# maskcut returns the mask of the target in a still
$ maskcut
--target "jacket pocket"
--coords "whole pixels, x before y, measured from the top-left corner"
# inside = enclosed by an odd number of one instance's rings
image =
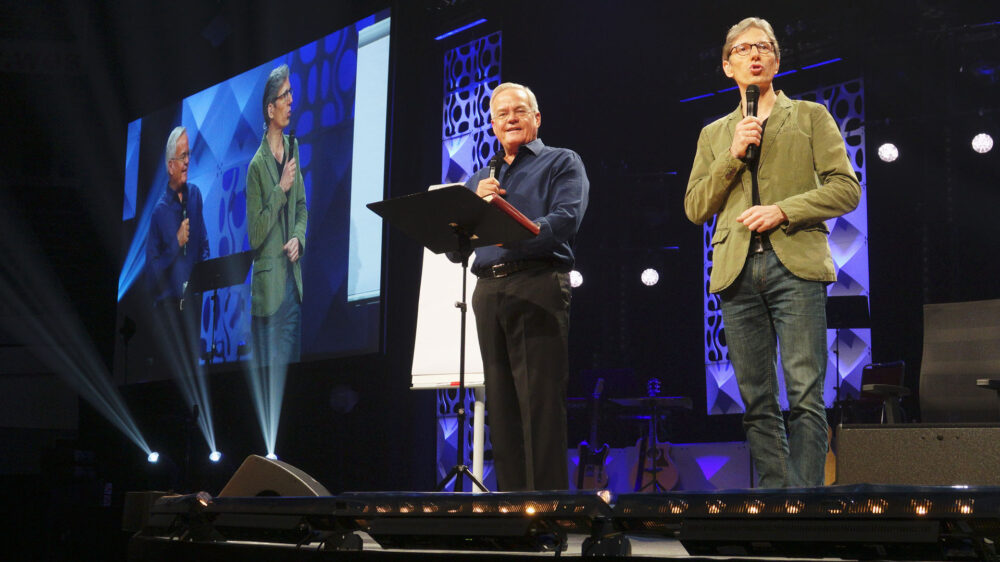
[[[713,247],[725,241],[729,234],[729,228],[717,228],[715,232],[712,237],[711,244]]]
[[[270,258],[259,258],[253,262],[253,275],[256,276],[265,272],[269,271],[273,269],[273,260]]]

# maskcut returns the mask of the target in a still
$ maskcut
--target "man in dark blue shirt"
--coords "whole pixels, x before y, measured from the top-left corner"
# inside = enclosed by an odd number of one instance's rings
[[[538,237],[509,245],[478,248],[471,270],[479,278],[472,299],[483,362],[495,472],[500,490],[555,490],[568,488],[566,415],[565,402],[568,379],[568,338],[570,291],[569,272],[574,264],[573,243],[588,202],[589,183],[581,158],[571,150],[545,146],[536,134],[542,119],[532,90],[518,84],[503,83],[493,91],[491,102],[492,127],[505,155],[495,177],[490,177],[488,169],[479,170],[465,184],[482,197],[492,194],[502,196],[541,228]]]
[[[190,157],[188,137],[184,127],[176,127],[168,137],[165,154],[168,179],[166,188],[154,209],[146,241],[146,262],[155,308],[174,313],[184,310],[186,315],[167,314],[159,319],[165,323],[162,329],[185,334],[185,340],[193,344],[197,333],[187,334],[187,330],[196,330],[201,311],[200,298],[193,302],[184,303],[186,285],[195,264],[209,258],[209,246],[203,215],[203,203],[201,193],[196,186],[187,182]],[[179,321],[185,325],[175,325]]]

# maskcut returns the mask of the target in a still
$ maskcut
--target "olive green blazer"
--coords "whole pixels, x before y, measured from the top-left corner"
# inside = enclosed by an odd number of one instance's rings
[[[778,204],[789,220],[768,233],[777,258],[795,275],[806,280],[831,282],[837,279],[827,239],[829,232],[823,221],[845,214],[856,208],[860,200],[861,188],[848,157],[840,130],[824,106],[813,102],[791,100],[780,91],[765,128],[758,170],[758,184],[761,205]],[[716,293],[730,286],[741,272],[749,251],[751,232],[735,219],[752,204],[752,176],[744,162],[733,157],[729,150],[736,126],[743,116],[739,106],[732,113],[704,127],[701,132],[684,202],[686,216],[696,224],[703,224],[717,214],[718,218],[712,241],[713,263],[708,291]]]
[[[287,268],[291,266],[300,299],[303,295],[301,264],[306,242],[307,212],[301,162],[292,186],[287,194],[278,185],[280,178],[275,160],[270,150],[265,136],[248,167],[246,192],[248,235],[254,259],[251,287],[251,313],[255,316],[271,316],[278,310],[284,296]],[[300,259],[293,264],[288,259],[283,250],[283,246],[294,235],[300,242]],[[299,163],[298,143],[296,143],[293,155]],[[289,149],[287,134],[284,138],[286,155]],[[288,224],[289,236],[284,235],[284,224]]]

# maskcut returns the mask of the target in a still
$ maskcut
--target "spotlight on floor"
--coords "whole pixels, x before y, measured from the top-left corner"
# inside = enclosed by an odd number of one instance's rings
[[[147,457],[147,461],[150,463],[157,463],[159,459],[159,453],[154,451],[155,452],[150,452]]]
[[[642,283],[647,286],[654,286],[658,283],[659,279],[659,274],[657,270],[652,268],[646,268],[641,274],[640,278]]]
[[[894,162],[899,156],[899,150],[893,143],[885,143],[878,147],[878,155],[881,160],[888,163]]]
[[[222,457],[222,453],[216,450],[217,451],[212,451],[209,456],[209,460],[214,463],[218,463],[221,459]]]
[[[581,273],[575,270],[571,270],[569,274],[571,286],[574,288],[581,286],[583,283],[583,277]]]
[[[974,151],[981,154],[984,154],[990,151],[993,147],[993,139],[988,133],[978,133],[972,140],[971,144]]]

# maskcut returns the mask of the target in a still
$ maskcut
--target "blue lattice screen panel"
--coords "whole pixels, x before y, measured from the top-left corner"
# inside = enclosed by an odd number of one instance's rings
[[[848,155],[862,188],[861,199],[857,209],[843,216],[827,221],[832,258],[837,272],[837,281],[828,286],[828,296],[869,295],[868,223],[867,218],[867,191],[865,167],[864,91],[862,79],[858,79],[806,92],[791,97],[824,104],[836,121],[844,137]],[[714,218],[703,226],[703,290],[705,309],[704,335],[705,339],[706,393],[709,414],[739,413],[744,410],[734,372],[728,358],[719,297],[707,292],[712,264],[711,239],[716,226]],[[839,381],[843,382],[842,396],[858,394],[863,366],[871,362],[871,330],[865,329],[841,329],[839,334],[834,330],[828,330],[827,338],[828,360],[824,397],[827,407],[832,407],[836,394],[835,385]],[[779,383],[782,408],[787,408],[779,361]],[[839,346],[839,373],[836,365]]]
[[[464,182],[477,170],[483,167],[500,146],[490,127],[489,100],[493,88],[500,84],[502,34],[495,32],[445,52],[442,115],[442,154],[441,183]],[[467,412],[463,463],[472,467],[473,420],[474,393],[470,389],[461,398],[457,389],[444,389],[437,392],[437,469],[439,478],[443,478],[454,465],[457,457],[458,418],[453,412],[461,399]],[[491,462],[485,461],[483,469],[483,483],[490,489],[497,489]],[[487,451],[489,449],[488,427],[485,435]],[[454,479],[448,489],[454,489]],[[469,490],[470,484],[466,482],[465,489]]]

